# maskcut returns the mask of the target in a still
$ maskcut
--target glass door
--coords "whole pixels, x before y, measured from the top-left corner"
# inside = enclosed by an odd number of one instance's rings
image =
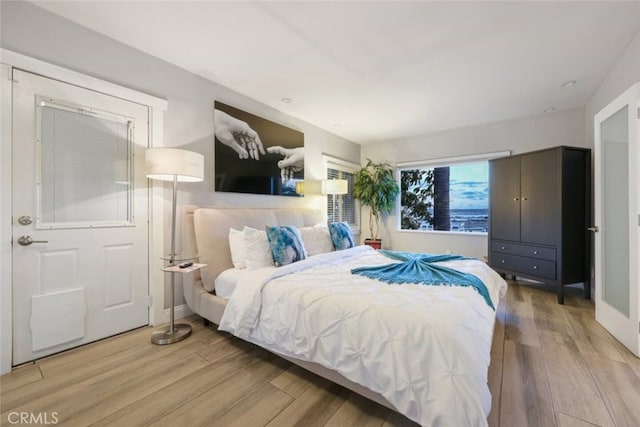
[[[640,355],[640,326],[638,322],[638,310],[640,303],[640,296],[638,292],[638,231],[640,224],[638,191],[639,186],[638,161],[638,128],[639,114],[638,98],[640,84],[636,84],[595,116],[595,156],[594,160],[595,196],[595,252],[596,320],[601,324],[636,355]]]

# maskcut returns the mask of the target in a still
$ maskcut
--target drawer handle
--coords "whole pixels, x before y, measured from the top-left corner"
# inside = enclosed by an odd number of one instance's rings
[[[534,255],[538,255],[540,253],[536,250],[534,251],[533,252]]]
[[[506,246],[501,246],[502,251],[503,250],[506,250]]]
[[[537,270],[538,268],[537,264],[536,266],[535,264],[533,267],[534,270]]]
[[[504,265],[505,261],[504,258],[503,260],[502,258],[501,263],[503,263]]]

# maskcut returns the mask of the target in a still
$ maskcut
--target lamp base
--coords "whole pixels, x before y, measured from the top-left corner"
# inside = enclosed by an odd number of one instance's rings
[[[153,333],[152,332],[151,341],[153,344],[162,345],[170,344],[178,342],[186,338],[191,334],[192,330],[191,325],[181,324],[175,324],[172,332],[169,327],[163,331],[157,331]]]

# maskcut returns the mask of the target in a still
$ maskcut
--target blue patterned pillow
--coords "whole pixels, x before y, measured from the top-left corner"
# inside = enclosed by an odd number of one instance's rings
[[[329,226],[330,231],[331,239],[333,243],[335,250],[341,250],[350,248],[355,246],[355,242],[349,224],[345,222],[337,222],[335,223],[330,223]]]
[[[293,226],[266,226],[266,232],[270,247],[276,266],[280,266],[289,264],[298,261],[306,259],[306,251],[302,242],[301,236],[297,228]]]

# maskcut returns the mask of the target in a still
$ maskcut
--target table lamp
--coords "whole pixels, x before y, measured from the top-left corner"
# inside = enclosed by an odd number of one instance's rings
[[[336,195],[348,194],[348,181],[343,179],[328,179],[322,181],[321,186],[321,194],[333,194],[333,213],[332,222],[336,222]]]

